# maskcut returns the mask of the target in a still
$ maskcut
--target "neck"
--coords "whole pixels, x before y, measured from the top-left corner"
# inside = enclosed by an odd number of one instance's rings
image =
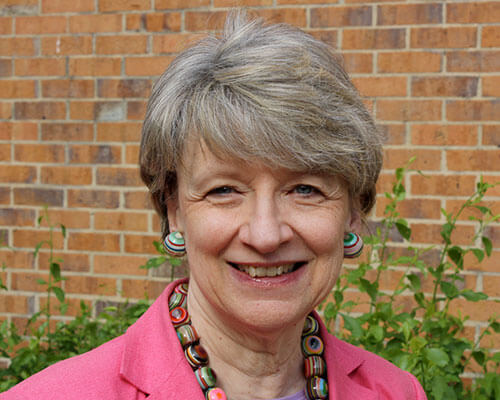
[[[304,358],[302,354],[300,342],[303,325],[303,320],[294,325],[285,327],[279,331],[263,332],[256,328],[232,321],[227,320],[225,316],[213,309],[205,300],[193,281],[191,281],[188,298],[188,308],[192,323],[195,327],[200,337],[200,341],[209,354],[210,365],[216,373],[218,385],[223,389],[230,400],[269,399],[288,396],[303,390],[305,383],[302,367]]]

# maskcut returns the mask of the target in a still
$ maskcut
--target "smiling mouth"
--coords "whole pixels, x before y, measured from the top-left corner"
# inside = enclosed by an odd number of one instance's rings
[[[234,263],[229,263],[232,267],[237,269],[240,271],[245,273],[254,278],[257,277],[275,277],[283,275],[292,272],[305,265],[305,262],[299,262],[295,263],[291,263],[273,266],[264,267],[238,264]]]

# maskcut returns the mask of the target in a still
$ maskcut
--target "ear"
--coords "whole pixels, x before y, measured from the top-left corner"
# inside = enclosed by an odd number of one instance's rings
[[[361,214],[360,210],[356,207],[351,207],[350,210],[350,214],[346,222],[346,225],[345,232],[354,232],[358,233],[360,232],[362,223]]]
[[[178,191],[168,196],[167,200],[166,198],[167,215],[169,227],[169,231],[172,232],[177,231],[181,231],[179,213],[179,208]]]

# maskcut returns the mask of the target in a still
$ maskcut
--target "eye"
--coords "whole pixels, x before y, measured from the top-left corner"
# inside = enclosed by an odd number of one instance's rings
[[[294,192],[298,194],[307,196],[320,193],[319,192],[319,190],[314,187],[310,185],[304,184],[299,184],[301,185],[297,185],[293,190]]]
[[[208,195],[224,195],[231,194],[235,192],[234,188],[233,188],[229,186],[221,186],[213,189],[208,192]]]

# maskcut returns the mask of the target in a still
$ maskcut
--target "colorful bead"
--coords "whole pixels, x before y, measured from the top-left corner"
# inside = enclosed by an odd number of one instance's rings
[[[181,307],[186,308],[187,304],[187,296],[184,294],[176,292],[174,292],[170,295],[169,300],[169,310],[171,310],[177,307]]]
[[[208,364],[208,355],[204,348],[199,344],[190,344],[185,350],[185,355],[187,360],[192,367],[195,368]]]
[[[171,310],[170,313],[171,320],[175,328],[176,327],[177,327],[188,322],[189,320],[189,315],[185,308],[181,307],[176,307]]]
[[[315,376],[307,380],[306,387],[305,391],[309,400],[323,399],[327,399],[328,395],[328,385],[326,380],[320,377]]]
[[[177,231],[174,232],[172,232],[166,236],[163,242],[163,246],[166,252],[170,255],[174,257],[183,257],[186,251],[185,243],[184,239],[181,233]]]
[[[314,335],[318,333],[319,331],[319,324],[313,316],[309,315],[308,315],[305,321],[304,327],[303,329],[302,336]]]
[[[302,339],[302,350],[305,356],[310,356],[315,355],[319,356],[322,355],[324,349],[324,345],[320,337],[315,335],[310,335],[312,336],[307,336]]]
[[[206,400],[227,400],[226,394],[225,393],[222,389],[218,388],[210,388],[205,394]]]
[[[184,348],[193,343],[199,340],[199,337],[195,329],[190,325],[185,324],[180,326],[176,328],[177,335],[182,346]]]
[[[215,373],[211,368],[207,366],[202,367],[195,370],[195,376],[199,384],[203,391],[204,391],[216,385],[216,377]]]
[[[361,254],[364,245],[362,240],[360,236],[354,233],[350,232],[345,235],[344,240],[344,257],[349,258],[353,258],[357,257]]]
[[[174,288],[174,292],[184,294],[182,295],[187,295],[188,291],[188,284],[189,283],[185,282],[178,285]]]
[[[325,375],[326,371],[326,365],[322,357],[318,356],[310,356],[304,359],[304,375],[306,378],[310,378],[314,376],[321,376]]]

